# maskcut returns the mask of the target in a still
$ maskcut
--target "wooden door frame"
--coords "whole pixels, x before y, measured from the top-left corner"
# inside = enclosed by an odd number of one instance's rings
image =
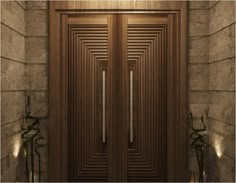
[[[49,163],[49,168],[48,175],[49,181],[67,181],[67,150],[65,145],[67,142],[67,136],[65,130],[63,134],[63,129],[66,129],[65,123],[62,122],[67,119],[64,111],[66,106],[65,95],[66,95],[65,90],[62,86],[63,78],[61,77],[63,64],[61,61],[65,55],[61,55],[61,45],[59,44],[61,39],[61,33],[63,30],[60,25],[63,20],[63,14],[70,13],[82,14],[87,13],[151,13],[170,13],[174,15],[170,21],[177,21],[177,36],[176,41],[179,47],[174,56],[172,55],[171,60],[175,60],[175,65],[176,69],[172,72],[168,73],[168,77],[172,77],[177,84],[174,86],[169,86],[168,96],[172,96],[167,99],[168,109],[172,113],[168,118],[167,127],[168,131],[167,138],[167,181],[187,181],[188,175],[188,139],[187,110],[187,25],[187,2],[183,1],[172,1],[161,1],[157,2],[151,1],[135,1],[135,3],[127,1],[101,1],[50,1],[49,36],[50,41],[49,68],[49,143],[49,155],[48,159]]]

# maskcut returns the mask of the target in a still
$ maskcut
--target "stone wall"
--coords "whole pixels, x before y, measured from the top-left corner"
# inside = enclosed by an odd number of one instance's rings
[[[229,1],[201,1],[196,2],[189,2],[189,35],[188,70],[189,76],[188,80],[189,96],[189,109],[193,114],[196,119],[195,124],[200,124],[198,118],[206,112],[208,113],[208,117],[207,124],[210,147],[207,149],[206,156],[206,167],[205,165],[206,179],[209,181],[235,181],[235,1]],[[198,172],[195,154],[190,149],[189,153],[190,161],[190,170]]]
[[[210,1],[209,4],[209,87],[209,118],[208,123],[210,148],[208,158],[208,176],[210,181],[229,181],[234,182],[235,178],[235,1]]]
[[[25,71],[25,16],[25,3],[20,1],[1,1],[1,181],[8,181],[12,182],[18,179],[17,167],[19,162],[17,157],[21,146],[20,128],[24,118],[25,100],[24,94],[25,88],[25,79],[24,75]]]
[[[197,127],[199,123],[199,118],[207,112],[208,112],[208,101],[209,97],[208,88],[209,83],[208,74],[209,76],[208,65],[209,56],[208,52],[209,40],[208,35],[209,21],[208,17],[209,13],[208,5],[208,1],[190,1],[188,5],[188,19],[189,17],[188,24],[188,95],[189,109],[192,113],[194,118],[194,126]],[[196,177],[197,175],[198,169],[196,157],[195,152],[189,146],[189,167],[190,171],[196,172]]]
[[[26,72],[25,74],[26,80],[26,96],[30,96],[31,100],[31,112],[33,116],[45,117],[47,118],[48,114],[48,1],[26,1],[25,17],[26,21],[26,37],[25,41],[26,47],[26,64],[25,68]],[[41,151],[42,157],[42,181],[47,181],[47,177],[48,161],[47,162],[48,154],[48,150],[47,146]],[[46,137],[46,145],[47,143],[47,119],[46,119],[40,121],[41,131],[42,136]]]

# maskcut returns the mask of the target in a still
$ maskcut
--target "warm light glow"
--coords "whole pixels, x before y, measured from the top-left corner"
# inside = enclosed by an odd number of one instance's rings
[[[213,145],[215,149],[215,151],[218,157],[219,157],[220,159],[223,154],[225,148],[223,142],[224,137],[217,135],[215,136],[214,137],[214,144]]]
[[[21,145],[21,141],[20,136],[17,136],[14,140],[13,152],[13,156],[16,158],[17,158],[20,150]]]

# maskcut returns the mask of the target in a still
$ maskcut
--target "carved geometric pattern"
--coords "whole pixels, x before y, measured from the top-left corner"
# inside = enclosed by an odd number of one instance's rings
[[[69,77],[68,75],[69,82],[69,115],[68,125],[69,127],[69,134],[68,143],[70,152],[69,153],[69,173],[70,181],[107,181],[107,175],[108,157],[106,145],[102,144],[102,106],[102,94],[101,96],[102,88],[102,70],[107,70],[108,58],[108,34],[107,25],[84,24],[68,25],[68,37]]]
[[[165,171],[166,148],[165,150],[166,136],[166,97],[167,76],[166,69],[166,51],[167,47],[166,43],[167,29],[167,25],[163,25],[141,24],[143,25],[130,24],[128,27],[128,69],[133,70],[134,76],[133,98],[134,130],[134,143],[129,143],[128,156],[128,181],[162,181],[165,175]]]

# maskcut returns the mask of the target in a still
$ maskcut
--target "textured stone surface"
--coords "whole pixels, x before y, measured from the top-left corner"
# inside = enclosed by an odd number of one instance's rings
[[[208,9],[208,5],[210,3],[207,1],[189,1],[189,9]]]
[[[220,2],[215,5],[215,6],[210,9],[209,18],[209,33],[210,35],[215,32],[218,31],[223,28],[235,22],[235,1],[220,1]]]
[[[189,13],[189,36],[204,36],[208,35],[208,10],[190,10]]]
[[[38,10],[34,11],[33,10],[29,11],[26,11],[26,35],[29,36],[47,36],[48,34],[48,11],[46,10]]]
[[[235,56],[235,25],[231,25],[231,26],[226,28],[219,32],[213,35],[209,38],[209,60],[210,62],[215,61]]]
[[[21,143],[21,134],[19,133],[14,135],[13,135],[7,138],[1,140],[1,159],[6,157],[9,156],[14,156],[14,159],[16,154],[17,156],[20,149]]]
[[[16,0],[17,3],[20,4],[23,9],[25,9],[25,3],[26,5],[25,0]]]
[[[189,111],[192,112],[192,113],[194,117],[194,118],[198,118],[204,115],[205,115],[206,112],[208,112],[208,104],[207,104],[201,103],[203,104],[189,104]]]
[[[48,39],[46,37],[42,38],[42,37],[37,38],[27,37],[26,40],[26,62],[31,63],[46,63],[48,60]]]
[[[208,67],[204,64],[190,64],[188,68],[189,78],[188,76],[189,82],[189,89],[194,90],[207,90],[208,88]]]
[[[31,63],[46,63],[48,60],[48,39],[46,37],[32,38],[34,37],[30,37],[26,38],[26,62]]]
[[[25,46],[24,37],[16,32],[3,25],[1,27],[1,45],[5,45],[1,47],[2,56],[5,57],[19,61],[24,62],[25,60]]]
[[[235,137],[235,133],[234,126],[227,124],[221,121],[219,121],[209,118],[207,122],[208,131],[210,131],[218,134],[223,136],[227,136],[233,138]]]
[[[218,158],[220,158],[224,155],[226,155],[233,159],[235,158],[235,138],[230,137],[219,134],[210,131],[208,132],[209,140],[210,144],[211,144],[215,151]]]
[[[1,90],[5,91],[8,90],[24,90],[25,84],[24,69],[25,65],[22,63],[20,63],[9,60],[2,58],[1,61],[1,80],[2,78],[1,86]]]
[[[219,4],[219,0],[209,0],[209,8],[210,8],[214,7],[218,2]]]
[[[24,17],[24,9],[21,9],[23,8],[19,6],[19,4],[13,1],[2,1],[1,8],[1,22],[7,25],[13,29],[19,32],[24,35],[25,34]]]
[[[1,132],[1,140],[8,138],[21,132],[21,124],[23,123],[23,119],[9,123],[6,124],[1,126],[2,131]]]
[[[234,182],[235,178],[235,163],[234,159],[231,158],[226,155],[222,155],[222,156],[218,161],[218,167],[221,169],[223,169],[219,172],[222,172],[222,174],[220,174],[220,179],[222,182],[226,181],[230,182]],[[221,171],[223,170],[223,172]]]
[[[189,55],[188,57],[189,63],[208,63],[208,37],[190,37],[189,40]]]
[[[209,102],[209,117],[214,119],[219,120],[223,122],[229,123],[233,125],[235,125],[235,92],[211,92],[211,94]]]
[[[189,101],[187,101],[191,104],[208,104],[209,95],[207,91],[201,91],[203,92],[199,91],[190,91],[189,94]]]
[[[31,100],[31,114],[35,116],[46,117],[47,117],[48,113],[48,95],[47,91],[43,92],[26,92],[26,96],[30,96]]]
[[[220,62],[212,63],[209,66],[209,89],[212,90],[221,90],[234,91],[235,89],[235,59],[228,59]]]
[[[1,95],[1,120],[2,124],[9,122],[15,121],[23,118],[25,107],[25,103],[24,92],[2,92]]]
[[[43,1],[27,1],[26,4],[26,9],[48,9],[48,4],[47,0]]]
[[[48,68],[46,64],[34,65],[34,64],[32,65],[28,64],[30,65],[26,65],[26,79],[27,77],[26,85],[26,89],[29,90],[46,90],[48,87]]]

